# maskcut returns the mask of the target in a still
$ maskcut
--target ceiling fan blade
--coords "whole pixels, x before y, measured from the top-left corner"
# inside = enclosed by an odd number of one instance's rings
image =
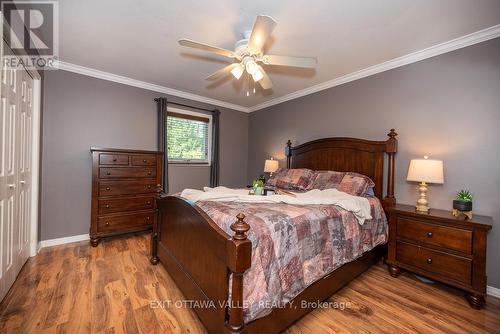
[[[275,27],[277,23],[274,19],[269,16],[263,15],[259,15],[256,19],[249,39],[248,48],[256,52],[260,52],[268,38],[271,34]]]
[[[272,82],[271,80],[263,68],[259,65],[258,66],[259,70],[262,72],[263,76],[258,82],[264,90],[266,90],[272,88]]]
[[[230,73],[232,69],[241,65],[238,63],[234,63],[227,66],[226,66],[210,75],[211,76],[206,77],[206,80],[212,81],[217,80],[225,76]]]
[[[233,51],[217,47],[202,43],[187,39],[181,39],[177,42],[183,46],[194,48],[217,54],[231,58],[235,58],[236,57]]]
[[[313,57],[298,57],[286,56],[270,55],[266,55],[262,57],[263,63],[267,65],[289,66],[293,67],[310,68],[314,68],[317,63],[317,59]]]

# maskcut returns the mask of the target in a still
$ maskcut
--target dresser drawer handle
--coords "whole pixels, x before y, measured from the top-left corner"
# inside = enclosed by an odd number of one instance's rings
[[[110,191],[110,187],[106,187],[106,191]]]
[[[151,189],[151,185],[149,185],[148,184],[147,189]]]
[[[109,203],[108,205],[107,203],[106,208],[109,209],[110,207]]]
[[[116,162],[117,160],[116,156],[114,159],[113,157],[113,162]]]
[[[143,163],[146,163],[148,161],[145,159],[143,159]]]
[[[146,204],[149,205],[152,203],[149,201],[147,201]]]
[[[109,222],[106,222],[105,225],[108,226],[109,226]]]
[[[433,233],[432,232],[428,232],[427,235],[427,237],[432,238],[433,237]]]
[[[151,175],[153,173],[150,171],[146,174]]]
[[[430,258],[428,258],[427,261],[428,264],[432,264],[432,259]]]
[[[149,221],[150,219],[150,217],[146,217],[146,220]]]
[[[111,175],[111,172],[107,171],[109,172],[106,172],[106,175],[109,175],[107,176]]]

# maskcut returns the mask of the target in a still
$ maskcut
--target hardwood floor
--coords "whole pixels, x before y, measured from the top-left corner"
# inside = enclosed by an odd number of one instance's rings
[[[161,265],[153,266],[148,262],[149,244],[149,234],[138,234],[105,240],[96,248],[89,247],[88,241],[43,249],[40,254],[28,261],[10,292],[0,306],[0,333],[205,333],[203,326],[189,309],[172,307],[151,307],[151,300],[182,300],[182,295]],[[296,323],[286,333],[496,333],[500,333],[500,300],[489,296],[485,308],[479,311],[470,308],[459,291],[436,284],[427,286],[406,273],[395,279],[388,274],[385,267],[379,263],[332,297],[329,301],[350,303],[350,308],[340,309],[317,309]]]

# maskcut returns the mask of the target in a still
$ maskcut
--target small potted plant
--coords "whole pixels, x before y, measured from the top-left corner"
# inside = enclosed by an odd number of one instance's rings
[[[460,190],[457,194],[456,198],[453,202],[453,208],[459,211],[472,211],[472,204],[473,194],[468,190]]]
[[[265,182],[265,178],[264,176],[260,176],[259,178],[254,180],[252,184],[255,196],[256,195],[263,195]]]

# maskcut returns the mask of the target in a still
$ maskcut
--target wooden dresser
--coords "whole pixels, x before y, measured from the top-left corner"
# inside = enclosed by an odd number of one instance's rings
[[[450,211],[431,209],[429,214],[416,212],[414,206],[399,204],[389,209],[389,242],[387,262],[390,274],[394,277],[398,276],[401,268],[459,288],[466,291],[466,297],[472,307],[479,309],[485,303],[486,287],[486,253],[487,233],[492,227],[492,218],[475,214],[471,220],[467,220],[463,217],[453,217]]]
[[[162,152],[152,151],[95,148],[91,148],[92,160],[92,192],[90,240],[92,246],[97,246],[101,237],[142,230],[150,229],[156,216],[156,193],[161,186]]]

